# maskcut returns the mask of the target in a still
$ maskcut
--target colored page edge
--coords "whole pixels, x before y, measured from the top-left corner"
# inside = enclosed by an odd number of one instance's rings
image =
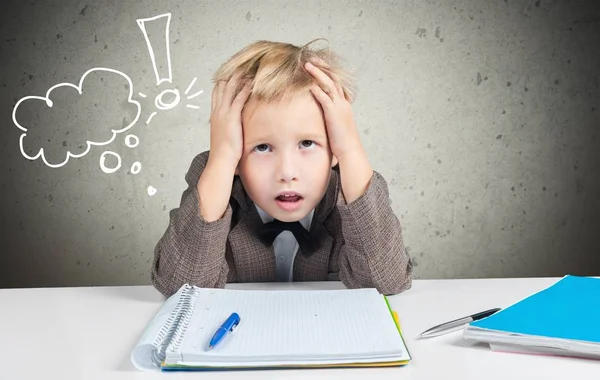
[[[409,358],[406,362],[410,361],[412,358],[412,356],[409,350],[401,330],[401,325],[399,320],[398,313],[392,309],[388,299],[386,295],[382,295],[385,301],[391,316],[396,326],[397,330],[405,348],[406,348]]]

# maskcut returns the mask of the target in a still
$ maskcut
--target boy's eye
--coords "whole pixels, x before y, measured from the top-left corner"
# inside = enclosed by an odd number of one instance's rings
[[[310,140],[304,140],[301,142],[301,146],[304,148],[309,148],[315,145],[314,141]]]
[[[269,148],[267,144],[259,144],[253,149],[258,152],[264,152],[268,151]]]

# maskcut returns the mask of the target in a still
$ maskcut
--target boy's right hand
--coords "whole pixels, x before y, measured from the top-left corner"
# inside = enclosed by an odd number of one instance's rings
[[[213,89],[210,122],[210,146],[211,156],[216,157],[237,166],[243,151],[242,110],[248,98],[251,91],[251,86],[247,83],[234,99],[234,93],[240,82],[239,75],[235,75],[228,81],[219,81]]]

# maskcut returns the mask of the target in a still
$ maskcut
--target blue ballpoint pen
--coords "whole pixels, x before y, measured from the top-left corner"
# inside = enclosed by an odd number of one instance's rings
[[[228,333],[233,332],[240,322],[240,316],[235,312],[231,314],[217,330],[213,336],[209,344],[209,349],[215,347],[218,343],[222,341]]]

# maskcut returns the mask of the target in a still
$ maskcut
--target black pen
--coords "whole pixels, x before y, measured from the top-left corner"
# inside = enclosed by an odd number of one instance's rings
[[[479,320],[489,316],[502,309],[498,308],[487,310],[479,313],[458,319],[441,324],[433,327],[427,330],[420,335],[421,338],[427,338],[437,336],[451,332],[463,328],[467,324],[473,321]]]

